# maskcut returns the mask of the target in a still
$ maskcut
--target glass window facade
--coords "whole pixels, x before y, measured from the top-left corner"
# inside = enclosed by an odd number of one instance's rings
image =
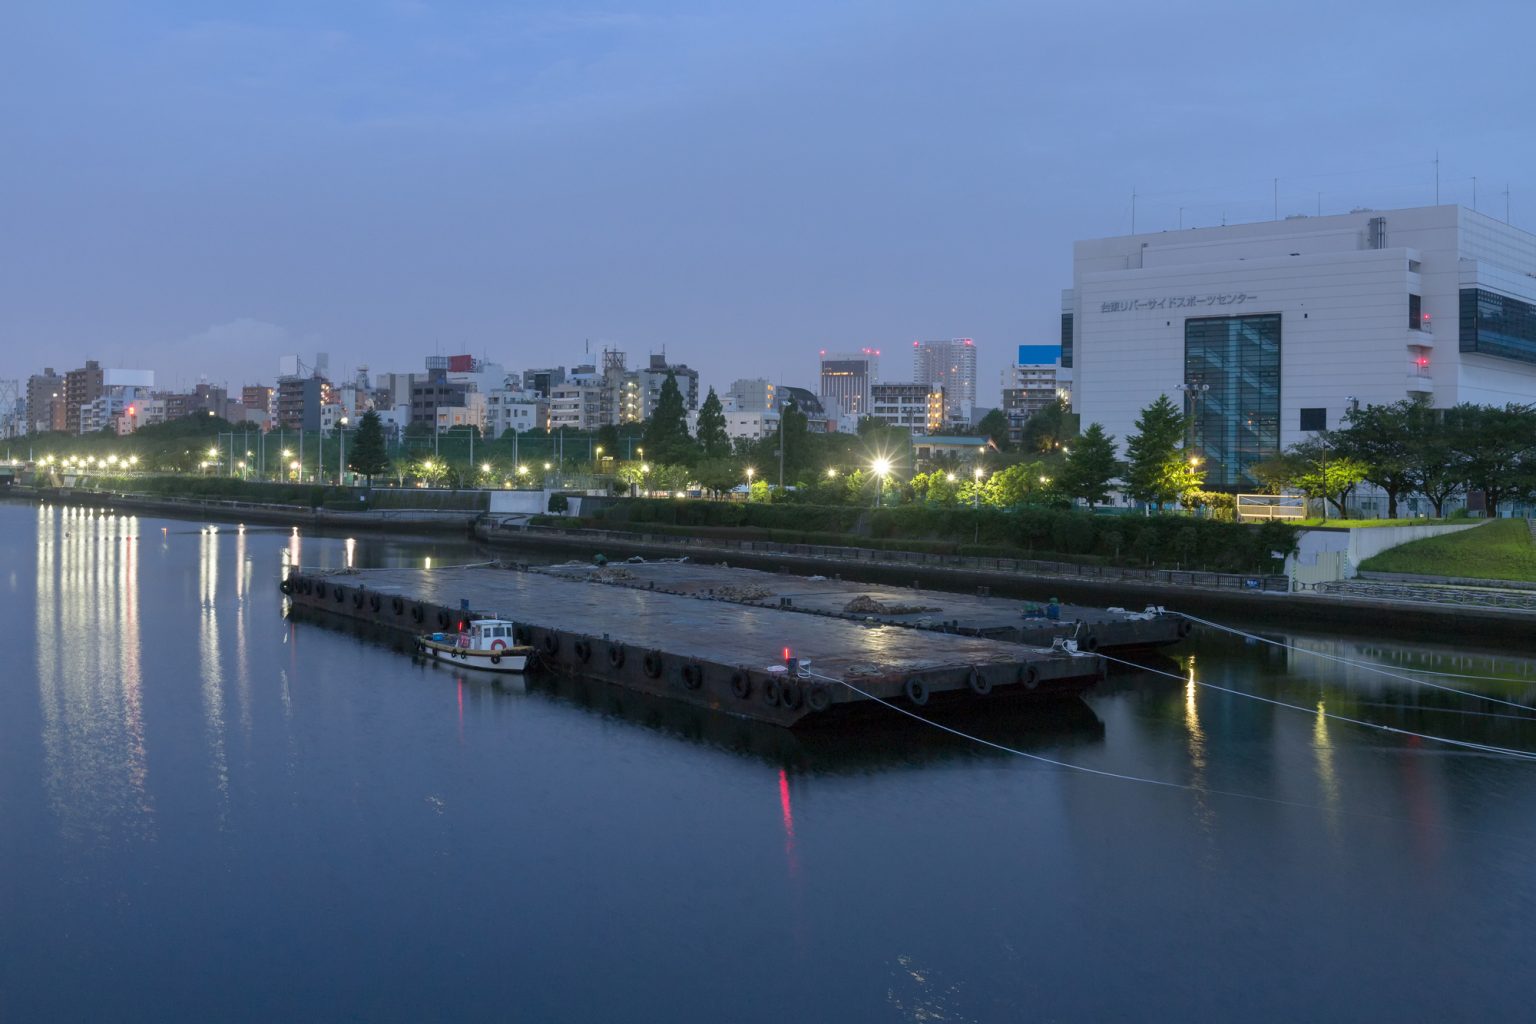
[[[1528,362],[1536,362],[1536,305],[1481,289],[1473,288],[1460,290],[1459,351],[1500,357]]]
[[[1252,316],[1199,318],[1185,320],[1185,381],[1194,386],[1185,392],[1192,407],[1186,410],[1192,417],[1192,444],[1205,460],[1207,487],[1254,487],[1253,466],[1279,454],[1281,317],[1278,313]]]
[[[1073,364],[1073,335],[1074,313],[1062,313],[1061,318],[1061,361],[1060,365],[1064,368],[1071,368]]]

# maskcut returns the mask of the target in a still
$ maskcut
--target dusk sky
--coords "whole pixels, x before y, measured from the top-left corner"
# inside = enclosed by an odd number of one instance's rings
[[[582,362],[585,342],[627,350],[633,363],[662,348],[721,390],[740,375],[814,386],[817,350],[879,346],[884,380],[910,379],[912,339],[972,336],[979,346],[981,404],[996,404],[999,373],[1019,343],[1053,343],[1074,240],[1128,232],[1134,187],[1141,230],[1270,218],[1278,176],[1281,214],[1430,204],[1439,150],[1441,200],[1478,207],[1520,225],[1536,229],[1536,82],[1524,46],[1536,28],[1536,4],[1366,3],[809,3],[501,4],[414,2],[20,2],[0,8],[0,191],[0,379],[83,362],[155,369],[161,385],[272,383],[280,353],[328,351],[333,373],[421,369],[423,354],[473,352],[517,368]]]

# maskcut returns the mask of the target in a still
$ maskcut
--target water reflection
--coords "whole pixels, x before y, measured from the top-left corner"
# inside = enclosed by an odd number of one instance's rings
[[[105,515],[83,508],[41,506],[36,512],[36,660],[47,792],[62,833],[69,838],[91,837],[106,843],[120,832],[144,839],[152,836],[155,808],[149,785],[142,688],[138,544],[138,517]]]
[[[198,644],[201,691],[211,769],[218,791],[227,811],[229,773],[224,734],[224,701],[219,620],[217,601],[219,570],[219,534],[215,528],[207,528],[200,532],[198,567],[199,591],[199,619]]]
[[[1316,759],[1318,777],[1328,818],[1330,830],[1337,838],[1339,827],[1339,813],[1340,807],[1339,784],[1334,763],[1334,748],[1329,733],[1330,722],[1327,715],[1325,702],[1320,699],[1317,703],[1317,713],[1314,721],[1312,743]]]
[[[1209,833],[1214,825],[1214,811],[1209,799],[1207,772],[1206,734],[1200,723],[1196,677],[1196,660],[1194,654],[1187,658],[1187,679],[1184,689],[1184,721],[1187,737],[1186,744],[1190,767],[1190,783],[1195,795],[1194,807],[1197,820],[1203,830]]]

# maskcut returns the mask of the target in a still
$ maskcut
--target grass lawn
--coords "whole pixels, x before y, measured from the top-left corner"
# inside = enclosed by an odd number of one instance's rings
[[[1536,581],[1536,547],[1533,543],[1527,519],[1497,519],[1475,529],[1416,541],[1385,551],[1365,561],[1359,568],[1369,571],[1396,572],[1495,580]]]

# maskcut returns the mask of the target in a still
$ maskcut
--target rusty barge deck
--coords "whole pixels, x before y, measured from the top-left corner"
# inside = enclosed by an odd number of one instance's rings
[[[1032,649],[1000,641],[783,612],[776,609],[594,583],[537,572],[490,568],[368,570],[325,574],[295,571],[283,582],[296,614],[321,613],[407,635],[456,627],[465,607],[516,621],[522,640],[537,647],[544,667],[735,715],[785,726],[840,717],[879,698],[913,709],[928,704],[1030,698],[1060,698],[1078,695],[1103,676],[1104,661],[1091,655]],[[794,676],[785,670],[785,651],[811,668]]]
[[[1058,637],[1077,639],[1084,650],[1112,652],[1143,650],[1173,644],[1188,635],[1191,625],[1185,617],[1154,609],[1140,612],[1060,604],[1058,619],[1047,618],[1040,603],[1006,598],[879,585],[819,576],[804,576],[675,559],[613,563],[601,567],[588,563],[574,562],[531,568],[537,572],[557,577],[865,622],[872,620],[891,625],[1047,647]]]

